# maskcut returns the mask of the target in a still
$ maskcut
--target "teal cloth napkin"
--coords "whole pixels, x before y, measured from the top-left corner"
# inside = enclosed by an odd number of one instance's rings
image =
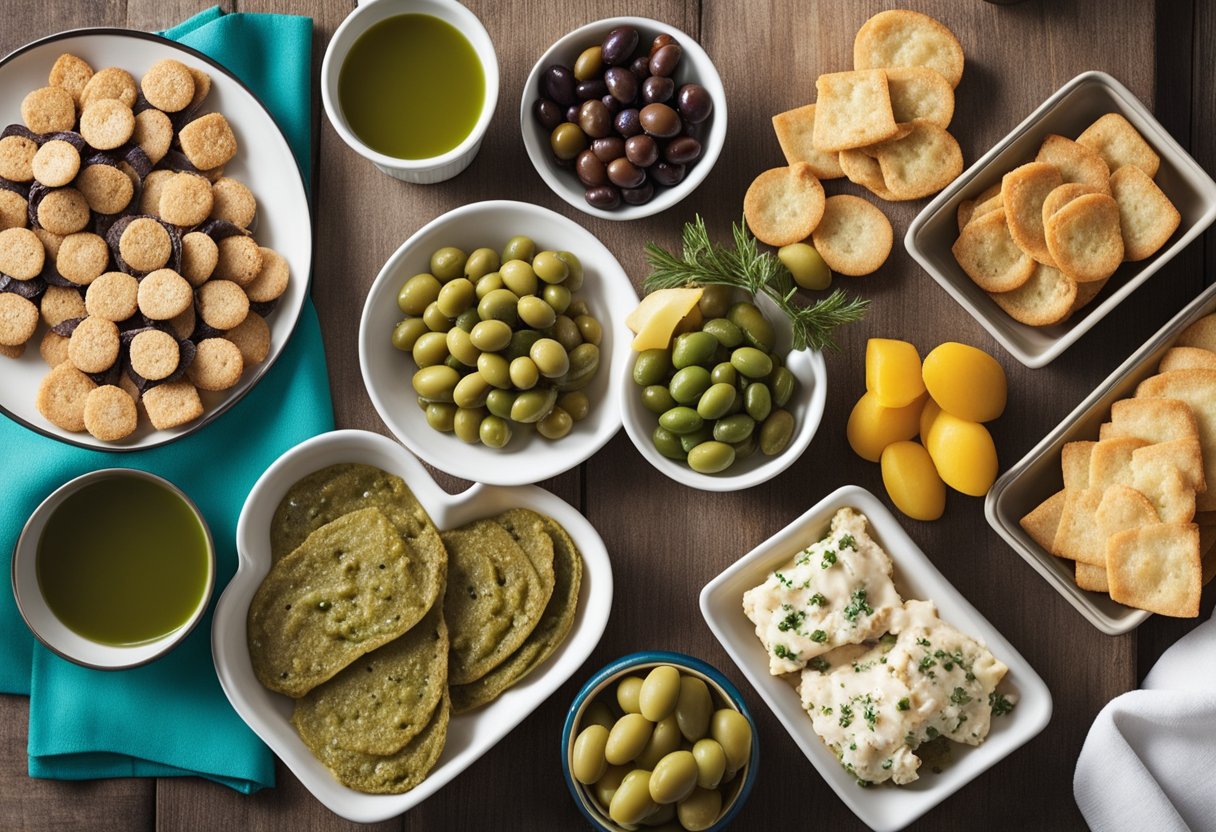
[[[30,694],[29,772],[32,777],[63,779],[199,775],[246,793],[274,784],[273,756],[231,708],[218,683],[210,653],[210,610],[195,631],[168,656],[141,668],[115,672],[90,671],[63,660],[36,644],[16,611],[11,592],[0,592],[0,691]],[[324,353],[315,310],[308,300],[289,345],[256,387],[228,412],[194,435],[157,449],[126,454],[112,454],[71,447],[36,434],[7,419],[0,419],[0,469],[3,473],[4,499],[0,501],[0,553],[8,556],[27,517],[46,495],[67,480],[95,468],[121,466],[150,470],[174,482],[194,500],[206,518],[217,546],[216,598],[236,570],[235,527],[242,504],[256,479],[285,449],[334,427]],[[284,132],[308,183],[310,164],[310,113],[311,19],[303,17],[260,14],[224,14],[218,8],[206,11],[164,34],[205,53],[232,70],[260,97]]]

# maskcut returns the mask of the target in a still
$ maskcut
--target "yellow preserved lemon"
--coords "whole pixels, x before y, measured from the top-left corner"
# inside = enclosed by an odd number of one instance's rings
[[[988,422],[1000,416],[1006,406],[1007,386],[1004,370],[996,360],[980,349],[956,342],[945,342],[927,354],[923,364],[923,382],[929,393],[942,410],[959,418],[974,422]]]
[[[867,341],[866,360],[866,389],[875,395],[880,405],[889,408],[898,408],[906,406],[921,396],[926,390],[922,376],[921,361],[915,346],[905,341],[886,339],[872,338]]]
[[[919,419],[919,435],[922,443],[927,442],[928,433],[935,419],[941,412],[940,406],[930,397],[927,396]]]
[[[684,318],[695,308],[703,293],[702,288],[672,288],[658,290],[646,296],[635,310],[626,317],[626,324],[636,335],[632,345],[633,350],[639,352],[649,349],[664,349],[669,346],[673,334]]]
[[[998,466],[996,451],[992,438],[987,429],[981,424],[959,418],[944,410],[933,420],[926,442],[926,447],[942,480],[953,489],[972,496],[983,496],[988,492],[996,477]]]
[[[945,506],[945,486],[927,450],[921,445],[913,441],[900,441],[888,445],[881,455],[881,473],[886,491],[897,508],[910,518],[925,521],[935,520],[942,516]]]
[[[911,439],[917,433],[923,397],[902,408],[887,408],[880,405],[874,393],[868,391],[859,400],[851,412],[846,429],[847,439],[853,450],[862,458],[872,462],[878,462],[884,449],[894,442]]]

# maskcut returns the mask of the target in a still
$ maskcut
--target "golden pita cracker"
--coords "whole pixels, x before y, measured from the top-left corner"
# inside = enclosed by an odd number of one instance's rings
[[[1066,489],[1063,509],[1051,550],[1055,556],[1097,565],[1104,565],[1105,537],[1096,521],[1096,514],[1103,497],[1103,491],[1088,488],[1083,490]]]
[[[1180,400],[1190,407],[1198,431],[1198,437],[1203,453],[1205,482],[1216,482],[1216,370],[1177,370],[1156,375],[1142,381],[1136,390],[1135,399],[1159,398]],[[1196,507],[1199,511],[1216,509],[1216,490],[1208,490],[1196,498]]]
[[[897,197],[904,199],[918,199],[937,192],[956,179],[963,169],[963,156],[958,143],[948,131],[931,121],[919,120],[911,122],[911,129],[905,136],[882,142],[874,150],[887,188]]]
[[[1183,331],[1175,342],[1175,347],[1196,347],[1216,352],[1216,314],[1205,316],[1195,321]]]
[[[1158,372],[1168,372],[1173,370],[1192,369],[1216,369],[1216,353],[1209,350],[1196,347],[1183,347],[1172,347],[1163,355],[1158,367]]]
[[[953,89],[957,86],[964,72],[964,51],[958,39],[950,29],[932,17],[918,12],[900,9],[883,11],[869,18],[858,31],[854,44],[854,68],[921,66],[930,68],[940,73]]]
[[[1133,451],[1148,444],[1145,440],[1129,437],[1121,437],[1099,441],[1093,446],[1090,457],[1090,465],[1088,479],[1088,487],[1104,490],[1112,485],[1119,484],[1131,485],[1133,480],[1131,463]]]
[[[1070,201],[1080,196],[1098,192],[1091,186],[1080,183],[1064,183],[1051,191],[1044,200],[1042,206],[1042,218],[1043,224],[1053,214]]]
[[[1037,262],[1030,278],[1021,286],[1009,292],[989,293],[989,297],[1007,314],[1015,320],[1026,325],[1039,327],[1052,325],[1064,321],[1072,311],[1078,292],[1078,284],[1054,267]]]
[[[1077,137],[1077,143],[1090,148],[1098,154],[1113,172],[1126,165],[1134,165],[1150,177],[1155,177],[1160,164],[1160,158],[1135,127],[1123,116],[1117,113],[1108,113],[1098,119]]]
[[[1111,193],[1118,207],[1125,260],[1138,261],[1146,259],[1161,249],[1177,229],[1181,221],[1180,213],[1170,200],[1144,171],[1134,165],[1125,165],[1114,172],[1110,178]]]
[[[1081,490],[1089,487],[1089,475],[1092,451],[1097,442],[1085,440],[1066,443],[1061,449],[1061,460],[1064,488],[1068,490]]]
[[[1075,580],[1077,587],[1083,590],[1109,593],[1109,588],[1108,576],[1105,566],[1099,566],[1076,562]]]
[[[1032,539],[1048,552],[1052,551],[1055,535],[1059,526],[1065,500],[1065,491],[1061,489],[1019,520],[1021,526]]]
[[[1174,398],[1148,398],[1144,396],[1116,401],[1111,405],[1111,436],[1134,436],[1151,443],[1161,443],[1182,438],[1199,438],[1199,426],[1191,407],[1184,401]]]
[[[821,221],[812,234],[813,245],[834,273],[852,276],[868,275],[878,270],[889,256],[893,243],[893,232],[889,221],[881,210],[863,198],[842,194],[827,198]]]
[[[750,185],[744,198],[744,213],[747,224],[756,238],[769,245],[778,247],[802,241],[817,227],[823,215],[825,200],[824,189],[806,162],[798,162],[791,166],[775,168],[762,172]]]
[[[813,134],[816,104],[807,105],[772,116],[772,124],[779,144],[788,164],[804,162],[810,165],[812,172],[821,180],[845,177],[837,153],[830,153],[817,150],[813,143]]]
[[[1058,168],[1065,183],[1082,183],[1090,186],[1098,193],[1109,194],[1109,179],[1111,171],[1096,152],[1063,136],[1052,134],[1045,138],[1034,161],[1049,163]]]
[[[1134,477],[1143,472],[1145,476],[1164,478],[1168,470],[1175,470],[1180,474],[1185,485],[1197,493],[1206,492],[1206,484],[1201,447],[1198,439],[1189,437],[1149,444],[1132,452],[1131,463]]]
[[[1011,236],[1021,249],[1038,262],[1051,266],[1056,265],[1048,249],[1044,234],[1043,204],[1049,194],[1063,183],[1058,169],[1046,163],[1033,162],[1021,166],[1004,175],[1002,181],[1001,196]]]
[[[1172,524],[1162,523],[1121,532],[1111,537],[1107,545],[1107,565],[1111,598],[1120,603],[1172,617],[1197,617],[1202,585],[1202,570],[1198,527],[1193,524]]]
[[[943,128],[948,127],[953,115],[955,104],[953,88],[941,73],[931,68],[907,66],[886,68],[886,73],[894,119],[901,124],[921,119],[929,121]]]
[[[1006,221],[1004,209],[997,209],[982,217],[972,218],[952,247],[952,252],[963,271],[981,288],[989,292],[1004,292],[1016,289],[1026,283],[1034,272],[1036,262],[1023,252],[1012,239]]]
[[[812,144],[821,152],[831,152],[867,146],[891,138],[899,133],[893,114],[885,73],[881,68],[823,74],[816,80],[817,98]]]
[[[1132,485],[1152,503],[1161,521],[1165,523],[1188,523],[1193,521],[1196,508],[1196,492],[1186,484],[1179,470],[1166,466],[1141,466],[1133,471]]]
[[[1101,535],[1107,538],[1116,533],[1131,529],[1159,523],[1158,514],[1146,496],[1128,485],[1116,484],[1106,489],[1094,515],[1095,522]]]
[[[1044,226],[1047,248],[1057,268],[1079,283],[1103,280],[1111,276],[1123,261],[1124,249],[1120,228],[1119,207],[1113,198],[1104,194],[1088,194],[1072,200],[1049,217]]]

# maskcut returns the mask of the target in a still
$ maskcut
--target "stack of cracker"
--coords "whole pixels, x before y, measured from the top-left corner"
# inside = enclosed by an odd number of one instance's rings
[[[1076,585],[1085,590],[1106,592],[1119,603],[1170,616],[1197,617],[1202,587],[1216,574],[1216,492],[1208,483],[1216,483],[1216,314],[1193,323],[1163,357],[1156,374],[1139,383],[1134,396],[1111,404],[1110,421],[1101,425],[1098,441],[1069,442],[1061,451],[1064,488],[1021,519],[1021,525],[1035,541],[1056,556],[1076,562]]]
[[[1093,123],[1074,141],[1059,135],[1047,135],[1034,161],[1014,169],[972,199],[962,201],[958,207],[959,237],[951,250],[960,266],[1010,317],[1029,326],[1046,326],[1061,323],[1092,300],[1122,262],[1144,260],[1159,250],[1180,225],[1180,213],[1153,180],[1161,159],[1124,116],[1110,112]]]
[[[916,200],[941,190],[961,173],[964,161],[958,143],[946,130],[954,111],[954,89],[962,77],[964,58],[960,42],[945,25],[921,13],[894,9],[873,16],[860,28],[854,43],[854,70],[821,75],[816,82],[818,101],[774,116],[772,125],[789,166],[766,171],[750,186],[745,203],[745,216],[755,236],[773,246],[787,245],[813,235],[813,244],[833,271],[853,276],[872,273],[884,262],[891,247],[891,226],[881,211],[861,198],[843,195],[826,198],[819,180],[847,177],[886,201]]]

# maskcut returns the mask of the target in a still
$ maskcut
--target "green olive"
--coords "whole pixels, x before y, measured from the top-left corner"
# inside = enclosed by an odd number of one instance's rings
[[[589,414],[590,403],[587,395],[580,391],[571,391],[563,394],[559,397],[557,405],[568,413],[574,422],[583,421]]]
[[[599,699],[595,699],[586,708],[581,718],[583,725],[595,724],[602,725],[606,729],[610,729],[614,723],[615,719],[609,706]]]
[[[789,401],[797,385],[797,380],[793,373],[785,367],[775,369],[768,384],[771,388],[773,403],[778,407],[784,407]]]
[[[664,719],[656,723],[649,740],[634,762],[634,766],[652,770],[661,759],[680,747],[681,737],[674,715],[670,715]]]
[[[481,374],[475,371],[464,376],[456,385],[452,394],[452,400],[458,407],[469,408],[478,408],[485,405],[488,393],[492,388]]]
[[[514,236],[508,240],[501,253],[501,259],[504,263],[510,260],[518,259],[530,263],[534,256],[536,248],[534,242],[527,236]]]
[[[767,456],[774,456],[781,453],[788,445],[793,435],[795,424],[792,414],[782,408],[773,411],[761,426],[759,437],[759,447],[762,453]]]
[[[464,276],[475,282],[487,274],[497,271],[499,264],[498,253],[491,248],[477,248],[469,255],[464,267]]]
[[[589,785],[596,782],[607,772],[608,764],[604,753],[609,733],[607,728],[598,724],[590,724],[579,732],[574,744],[570,761],[571,774],[577,782]]]
[[[702,331],[711,334],[724,347],[732,349],[739,346],[743,343],[744,337],[742,330],[728,319],[724,318],[716,318],[703,322]]]
[[[661,665],[652,669],[645,678],[639,693],[639,708],[643,716],[656,723],[670,715],[674,710],[680,689],[680,674],[677,668],[668,665]]]
[[[748,385],[744,393],[744,402],[746,413],[757,422],[763,422],[769,415],[773,406],[772,396],[767,385],[757,382]]]
[[[479,322],[470,333],[471,343],[479,350],[487,352],[495,352],[505,349],[511,341],[512,329],[506,322],[498,320],[488,320]]]
[[[755,428],[756,422],[750,416],[741,413],[718,420],[713,427],[714,440],[731,444],[743,441],[751,435]]]
[[[483,276],[476,281],[475,287],[476,295],[479,301],[483,298],[490,292],[505,287],[501,274],[497,271],[493,271]]]
[[[657,451],[666,458],[682,461],[688,456],[682,447],[679,436],[667,430],[661,426],[657,426],[652,434],[652,441]]]
[[[536,276],[547,284],[561,284],[567,279],[569,272],[569,266],[553,251],[541,251],[535,255],[532,264]]]
[[[471,333],[472,329],[480,322],[480,317],[475,306],[473,306],[458,315],[455,320],[454,324],[455,328]]]
[[[754,430],[753,433],[740,442],[730,443],[735,450],[735,455],[736,461],[746,459],[754,454],[757,449],[757,444]]]
[[[650,738],[654,726],[639,713],[628,712],[611,728],[606,750],[606,756],[610,764],[621,764],[634,760],[641,752]]]
[[[441,365],[449,354],[446,342],[446,334],[441,332],[426,332],[417,338],[412,349],[412,356],[415,363],[419,368],[425,368],[435,365]]]
[[[546,417],[556,405],[557,390],[553,388],[543,390],[539,389],[530,390],[519,394],[512,406],[510,417],[512,421],[523,423],[535,423]]]
[[[445,283],[462,276],[467,259],[467,255],[459,248],[449,246],[435,250],[430,259],[430,272],[439,280]]]
[[[553,154],[560,160],[565,161],[572,160],[580,154],[587,146],[588,140],[586,135],[579,126],[571,122],[565,122],[555,127],[550,136],[550,144]]]
[[[541,375],[547,378],[557,378],[567,373],[570,369],[570,356],[558,341],[550,338],[541,338],[532,345],[529,354]]]
[[[391,341],[394,347],[402,351],[411,351],[418,338],[430,330],[420,317],[411,317],[400,321],[394,328]]]
[[[443,364],[461,374],[465,373],[469,367],[455,357],[449,354],[444,360]]]
[[[673,433],[681,435],[693,432],[702,426],[703,420],[695,410],[686,406],[678,406],[667,411],[659,417],[660,425]]]
[[[528,326],[537,329],[545,329],[555,324],[556,314],[553,309],[542,299],[532,295],[528,295],[520,298],[517,310],[520,319]]]
[[[721,781],[726,769],[726,756],[720,744],[714,739],[706,737],[696,741],[691,751],[698,769],[697,786],[703,789],[716,789]],[[708,726],[708,713],[706,722]]]
[[[698,303],[698,307],[704,319],[720,318],[726,316],[734,298],[734,288],[723,285],[712,285],[703,287],[702,295]]]
[[[493,353],[483,353],[477,358],[477,365],[478,371],[491,386],[501,389],[508,389],[512,386],[509,371],[509,362],[503,356]]]
[[[690,332],[679,335],[674,339],[672,350],[672,364],[677,370],[695,365],[708,364],[712,359],[718,346],[718,341],[712,334],[704,332]]]
[[[731,772],[738,771],[747,763],[751,753],[752,733],[750,722],[740,712],[729,708],[721,708],[712,714],[710,724],[711,737],[720,744],[726,757],[727,770]]]
[[[459,373],[449,367],[442,365],[434,365],[419,370],[413,375],[412,383],[415,390],[419,395],[431,401],[453,401],[453,391],[460,379]]]
[[[511,408],[518,394],[516,391],[491,388],[487,394],[485,404],[491,414],[503,418],[510,418]]]
[[[672,368],[670,350],[655,348],[639,352],[635,359],[633,370],[633,381],[640,386],[646,386],[658,384],[664,381],[671,372]]]
[[[478,444],[480,440],[480,424],[487,414],[484,408],[469,409],[465,408],[458,408],[454,416],[453,429],[456,436],[463,441],[469,444]]]
[[[650,796],[649,787],[650,771],[643,769],[636,769],[627,774],[615,793],[609,806],[609,817],[618,824],[630,826],[639,822],[655,809],[656,805]]]
[[[407,315],[421,316],[426,307],[437,299],[441,286],[440,281],[434,276],[428,273],[422,273],[412,277],[405,282],[399,291],[397,300],[400,310]]]
[[[426,307],[422,315],[422,319],[433,332],[445,332],[452,328],[453,322],[449,317],[445,315],[439,307],[437,302],[433,302]]]
[[[722,796],[719,790],[696,788],[690,795],[677,804],[677,815],[680,825],[690,832],[701,832],[713,826],[721,813],[722,803]]]
[[[452,432],[454,417],[457,409],[454,404],[443,402],[432,402],[427,404],[425,412],[428,425],[437,431],[446,432]]]
[[[601,806],[606,808],[610,805],[611,801],[626,775],[633,771],[632,767],[627,765],[615,766],[610,765],[604,775],[595,783],[593,788],[596,799]]]
[[[773,368],[772,360],[767,354],[753,347],[740,347],[732,352],[730,362],[740,374],[753,379],[759,379],[768,376]]]
[[[714,383],[726,383],[732,385],[736,385],[738,377],[737,372],[733,366],[727,361],[715,365],[711,372],[711,381]]]
[[[711,474],[718,473],[730,467],[735,459],[735,453],[732,445],[719,441],[711,440],[698,445],[689,452],[687,460],[689,467],[700,473]]]
[[[698,767],[692,753],[686,750],[677,750],[663,757],[654,768],[648,784],[651,797],[656,803],[663,804],[675,803],[689,796],[697,785]]]
[[[598,320],[588,315],[578,315],[574,320],[584,341],[598,346],[601,342],[603,333],[602,326]]]
[[[666,385],[654,384],[642,389],[642,404],[649,411],[658,415],[678,405]]]
[[[472,306],[476,300],[474,284],[466,278],[460,277],[450,281],[443,286],[436,301],[439,310],[447,317],[454,318]]]
[[[482,320],[501,320],[512,326],[518,322],[518,297],[508,289],[498,289],[489,292],[478,302],[478,312]]]
[[[831,271],[817,250],[807,243],[800,242],[780,247],[776,256],[789,271],[797,284],[804,289],[813,290],[825,290],[831,285]]]
[[[473,345],[469,333],[459,328],[455,327],[446,333],[445,342],[449,353],[464,365],[474,367],[481,352]]]
[[[564,284],[571,292],[576,292],[582,287],[584,280],[584,271],[580,260],[576,255],[568,251],[560,251],[556,254],[566,265],[568,269],[568,274]]]
[[[735,402],[737,394],[734,386],[726,383],[717,383],[710,386],[701,396],[697,403],[697,411],[705,420],[715,420],[726,416]]]
[[[512,384],[521,391],[533,388],[539,382],[540,372],[536,364],[530,356],[519,356],[511,361],[509,365],[509,377]]]
[[[703,367],[695,365],[685,367],[676,372],[669,383],[669,389],[674,400],[678,403],[684,405],[695,406],[700,397],[711,386],[710,373]]]
[[[530,329],[522,329],[513,332],[509,343],[504,353],[505,357],[509,360],[528,355],[533,344],[543,336],[540,332]]]
[[[501,449],[510,441],[512,434],[510,424],[506,419],[493,415],[488,415],[481,422],[479,426],[479,437],[482,443],[491,448]]]
[[[572,350],[583,342],[582,335],[573,319],[565,315],[557,315],[552,326],[552,337],[560,343],[568,351]]]
[[[696,446],[713,439],[713,425],[703,423],[701,427],[694,431],[679,436],[682,449],[686,457]]]
[[[504,285],[519,297],[536,294],[539,286],[538,280],[532,266],[526,261],[515,259],[503,263],[499,270]]]
[[[589,315],[590,311],[585,301],[581,300],[573,300],[565,312],[572,318],[576,318],[581,315]],[[566,284],[569,289],[569,279]],[[576,290],[571,288],[572,292]]]
[[[603,69],[602,52],[601,46],[597,45],[585,49],[580,53],[573,66],[573,73],[576,81],[584,81],[595,78],[601,74]]]
[[[625,714],[640,713],[640,692],[643,681],[640,677],[632,676],[626,676],[618,682],[616,689],[616,700],[618,705]]]
[[[558,315],[564,314],[568,309],[572,301],[571,292],[566,286],[553,284],[546,284],[541,293],[543,300],[551,306]]]
[[[562,438],[570,433],[574,424],[570,414],[559,406],[555,406],[548,415],[536,423],[537,432],[546,438],[554,440]]]
[[[640,822],[642,827],[655,828],[657,832],[683,832],[676,821],[676,804],[671,804],[660,805]]]
[[[586,379],[593,377],[598,369],[600,358],[600,350],[596,345],[584,343],[579,345],[569,352],[570,367],[567,376],[570,381]]]
[[[775,333],[773,327],[754,304],[746,302],[740,302],[731,306],[727,316],[744,334],[745,341],[753,347],[765,352],[772,350],[775,343]]]
[[[681,677],[679,694],[677,700],[675,713],[681,733],[686,740],[694,742],[708,734],[710,716],[713,710],[711,697],[708,687],[704,681],[695,677],[686,675]]]

